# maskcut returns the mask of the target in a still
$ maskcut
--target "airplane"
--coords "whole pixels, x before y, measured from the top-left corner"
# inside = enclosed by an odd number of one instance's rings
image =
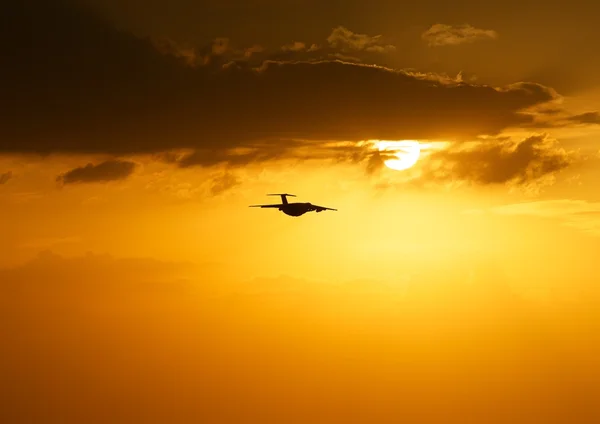
[[[327,210],[337,211],[337,209],[334,209],[311,204],[312,203],[288,203],[287,196],[296,197],[295,195],[291,194],[284,193],[282,194],[266,194],[269,196],[281,196],[282,202],[281,204],[257,205],[252,205],[248,207],[272,208],[276,208],[281,211],[287,215],[291,216],[298,217],[308,212],[314,211],[318,213]]]

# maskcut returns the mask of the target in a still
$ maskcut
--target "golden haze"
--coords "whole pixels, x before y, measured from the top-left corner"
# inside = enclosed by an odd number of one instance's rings
[[[587,1],[562,5],[525,0],[488,3],[464,1],[403,4],[383,0],[335,2],[297,1],[88,0],[14,1],[2,8],[0,79],[7,82],[0,100],[0,418],[1,423],[177,424],[388,423],[597,424],[600,420],[600,300],[598,258],[600,247],[599,57],[596,51],[598,4]],[[338,209],[291,218],[277,210],[247,208],[274,200],[265,193],[295,193],[295,200]]]

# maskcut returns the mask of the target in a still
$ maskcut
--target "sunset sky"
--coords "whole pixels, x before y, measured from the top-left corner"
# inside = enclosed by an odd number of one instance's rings
[[[385,0],[11,0],[0,10],[0,293],[1,393],[0,421],[8,423],[204,423],[208,424],[323,423],[450,423],[600,423],[600,105],[599,4],[589,1],[423,1],[407,4]],[[248,205],[278,202],[267,193],[293,193],[296,200],[338,209],[293,218],[273,209],[251,209]],[[420,149],[396,152],[393,146],[408,139]]]

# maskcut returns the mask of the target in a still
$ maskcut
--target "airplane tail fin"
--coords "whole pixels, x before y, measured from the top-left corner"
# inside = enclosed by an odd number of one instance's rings
[[[282,202],[282,204],[288,204],[287,197],[288,196],[292,197],[296,197],[296,196],[292,194],[282,193],[279,193],[275,194],[266,194],[269,196],[281,196]]]

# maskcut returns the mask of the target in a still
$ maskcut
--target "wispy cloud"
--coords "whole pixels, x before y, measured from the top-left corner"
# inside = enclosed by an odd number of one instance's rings
[[[8,171],[10,172],[8,172],[1,174],[0,175],[0,185],[7,183],[12,177],[12,172]]]
[[[306,50],[306,43],[302,42],[295,41],[295,42],[282,46],[281,50],[286,52],[290,51],[295,52],[302,51]]]
[[[222,174],[216,175],[211,180],[212,184],[210,190],[212,195],[215,196],[223,193],[241,184],[240,179],[236,176],[228,172],[223,172]]]
[[[64,184],[106,182],[125,179],[133,173],[136,167],[135,163],[127,161],[115,160],[109,160],[95,165],[90,163],[85,166],[76,168],[58,176],[57,181]]]
[[[434,24],[422,34],[422,39],[426,41],[429,46],[433,47],[449,45],[458,45],[487,39],[492,40],[498,38],[498,34],[495,30],[479,29],[467,24],[455,26],[443,24]]]
[[[264,51],[264,48],[261,46],[256,44],[252,46],[245,49],[244,50],[244,56],[248,58],[252,56],[253,54],[260,53]]]
[[[515,216],[528,216],[559,220],[565,225],[595,236],[600,236],[600,202],[590,202],[585,200],[563,199],[528,202],[498,206],[486,210],[468,211],[471,213],[483,213],[487,212],[500,215]]]
[[[333,30],[327,40],[331,47],[338,48],[344,51],[352,50],[369,52],[384,53],[395,51],[396,47],[390,44],[385,43],[381,35],[371,36],[364,34],[355,33],[341,25]]]
[[[536,128],[555,128],[576,127],[600,125],[600,112],[596,111],[592,111],[578,114],[572,114],[560,107],[554,107],[546,108],[544,104],[537,107],[532,108],[525,113],[529,114],[533,118],[531,122],[525,126]]]

